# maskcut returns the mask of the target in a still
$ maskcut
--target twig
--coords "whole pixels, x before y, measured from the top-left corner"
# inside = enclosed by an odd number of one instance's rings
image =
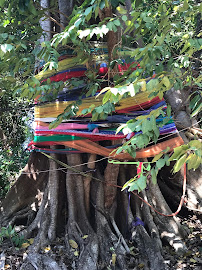
[[[116,231],[117,235],[119,238],[118,244],[120,241],[121,240],[123,245],[127,252],[128,253],[130,253],[130,250],[123,236],[120,232],[113,218],[111,218],[111,222],[115,231]]]
[[[45,18],[46,17],[54,22],[62,28],[60,29],[63,29],[64,31],[65,27],[58,22],[56,21],[58,20],[56,20],[52,17],[47,14],[45,14]]]
[[[192,211],[196,211],[202,213],[202,210],[198,209],[191,208],[186,206],[186,208]]]
[[[189,58],[194,59],[194,60],[202,62],[202,60],[198,58],[192,57],[194,56],[189,56]]]

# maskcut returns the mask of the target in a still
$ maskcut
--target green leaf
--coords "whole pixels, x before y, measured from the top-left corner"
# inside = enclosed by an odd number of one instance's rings
[[[198,105],[196,109],[192,112],[191,117],[193,117],[197,115],[198,113],[202,111],[202,103]]]
[[[193,109],[191,110],[195,109],[195,108],[200,100],[200,98],[201,100],[200,95],[197,95],[193,98],[192,99],[189,104],[190,109]]]
[[[83,20],[84,19],[80,18],[74,23],[75,27],[79,27],[80,23],[81,24]]]
[[[120,26],[121,25],[120,20],[116,19],[118,20],[114,20],[113,22],[116,26]]]
[[[126,15],[123,15],[122,18],[123,21],[127,21],[127,19],[128,19]]]
[[[151,171],[152,183],[155,185],[157,182],[157,174],[155,169],[153,167]]]
[[[185,153],[176,163],[174,166],[174,170],[173,170],[175,173],[179,171],[184,163],[185,163],[187,157],[187,153]]]
[[[87,8],[84,13],[85,16],[89,15],[92,11],[92,6],[91,6]]]
[[[189,41],[186,41],[183,48],[182,49],[180,53],[181,54],[183,54],[191,45]]]
[[[112,21],[111,21],[107,23],[107,27],[111,32],[113,29],[114,25]]]
[[[103,108],[104,107],[100,106],[95,108],[96,112],[100,114],[101,113],[103,112]]]
[[[152,91],[157,87],[158,83],[158,79],[152,79],[147,83],[146,87],[148,92],[149,91]]]
[[[156,163],[157,168],[160,169],[163,167],[164,167],[165,163],[165,160],[163,159],[159,159]]]
[[[99,13],[99,6],[96,6],[95,11],[95,19],[96,19]]]
[[[111,92],[109,91],[104,95],[103,99],[102,103],[103,101],[103,105],[104,104],[109,101],[111,96]]]
[[[136,158],[136,149],[133,147],[131,147],[127,149],[127,152],[134,158]]]
[[[147,182],[147,177],[143,175],[141,176],[140,176],[136,182],[138,186],[139,187],[138,192],[140,192],[145,189],[147,185],[146,180]]]
[[[167,116],[167,117],[171,117],[171,107],[168,103],[167,108],[166,112]]]
[[[49,124],[49,129],[52,129],[57,127],[62,121],[62,117],[60,117],[58,118]]]
[[[119,154],[123,151],[123,148],[122,147],[118,147],[118,148],[116,151],[117,156]]]
[[[120,14],[127,14],[127,11],[123,8],[119,6],[118,5],[117,10]]]
[[[158,94],[160,100],[164,99],[163,98],[163,93],[164,95],[163,91],[160,91]]]
[[[0,0],[0,7],[3,7],[5,2],[5,0]]]
[[[199,7],[199,10],[202,14],[202,2]]]
[[[135,2],[135,6],[136,8],[144,1],[140,0],[136,0]]]
[[[139,190],[139,187],[136,181],[132,183],[128,186],[130,186],[128,190],[130,192],[135,190]]]
[[[156,140],[157,140],[160,134],[159,129],[158,127],[157,127],[153,129],[154,131],[155,136],[156,134]],[[155,142],[156,144],[156,141]]]
[[[58,64],[56,62],[52,61],[49,63],[49,68],[50,70],[55,69],[59,68],[58,67]]]
[[[108,102],[104,104],[103,107],[103,111],[107,114],[113,113],[111,112],[115,110],[114,108],[114,105],[112,103]]]
[[[189,144],[190,146],[195,148],[198,149],[202,149],[202,143],[198,140],[193,140],[189,142]]]
[[[13,48],[14,50],[14,46],[10,44],[2,44],[0,47],[3,53],[5,53],[10,52]]]
[[[197,155],[197,159],[193,167],[194,170],[198,168],[200,165],[201,163],[202,165],[202,158],[198,156]]]
[[[183,9],[183,11],[186,11],[189,7],[188,1],[186,0],[184,0]]]
[[[188,164],[188,170],[189,170],[193,169],[196,163],[197,159],[197,155],[195,153],[191,153],[186,160],[186,161]]]
[[[140,147],[140,149],[143,148],[145,145],[144,140],[144,136],[141,134],[136,137],[137,139],[137,143],[136,143],[139,149]]]
[[[29,6],[28,4],[29,12],[30,10],[33,15],[37,15],[37,11],[35,7],[31,1],[29,1]]]
[[[70,239],[69,242],[70,246],[75,249],[79,248],[78,247],[78,244],[72,239]]]
[[[92,115],[92,121],[95,121],[99,119],[99,115],[96,111],[95,113],[95,110],[93,110]]]
[[[143,134],[148,133],[146,132],[150,130],[149,127],[150,121],[146,119],[144,121],[143,119],[142,126],[142,130]]]
[[[40,85],[40,81],[38,80],[34,77],[32,77],[32,80],[36,86],[39,86]]]
[[[157,161],[162,157],[164,153],[162,152],[160,153],[153,158],[151,162],[152,162],[152,163]]]
[[[170,155],[165,155],[164,158],[166,165],[169,166],[170,165],[169,156]],[[168,148],[169,148],[169,147],[168,146]]]
[[[141,89],[142,91],[146,91],[146,81],[142,81],[141,84]]]
[[[152,23],[153,21],[151,17],[143,17],[143,20],[147,23]]]
[[[11,76],[6,76],[6,78],[5,79],[11,82],[15,82],[15,78]]]
[[[179,147],[177,147],[174,149],[174,153],[172,155],[169,159],[169,161],[171,161],[179,159],[179,157],[185,153],[187,151],[183,149],[182,148],[180,145]]]

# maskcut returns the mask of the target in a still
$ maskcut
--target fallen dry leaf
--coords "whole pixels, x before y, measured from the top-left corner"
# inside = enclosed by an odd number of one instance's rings
[[[79,252],[76,250],[74,253],[75,256],[79,256]]]
[[[75,249],[79,248],[78,247],[78,245],[74,240],[70,239],[69,242],[70,246]]]
[[[25,249],[31,245],[27,242],[26,242],[22,244],[21,248]]]

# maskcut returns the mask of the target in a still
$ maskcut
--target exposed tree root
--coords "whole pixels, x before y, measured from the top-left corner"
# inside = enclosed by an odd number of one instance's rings
[[[187,205],[188,209],[190,208],[202,211],[202,166],[200,166],[197,170],[193,171],[188,171],[187,174],[187,180],[188,184],[187,189]]]
[[[154,221],[149,208],[148,205],[142,203],[138,198],[131,194],[131,198],[129,202],[129,196],[125,191],[121,195],[126,198],[122,199],[125,208],[127,212],[126,214],[128,221],[129,228],[131,228],[132,235],[131,237],[132,241],[136,244],[139,250],[140,254],[140,258],[139,262],[144,262],[145,269],[167,269],[163,262],[163,258],[161,253],[162,245],[158,231],[157,227]],[[122,186],[126,181],[126,173],[123,166],[120,169],[120,181]],[[135,217],[144,220],[145,225],[148,229],[148,233],[145,229],[141,224],[138,225],[134,223]],[[129,169],[127,167],[126,170],[132,176],[135,172],[134,168]],[[146,193],[143,191],[142,197],[147,201]],[[134,210],[131,210],[131,205],[133,205]],[[134,212],[134,217],[133,215]]]
[[[57,216],[58,206],[58,199],[59,181],[59,177],[57,169],[57,164],[54,160],[50,160],[50,168],[48,184],[49,193],[48,195],[48,199],[50,206],[50,222],[48,230],[48,237],[50,241],[53,241],[56,237]],[[56,158],[56,154],[52,154],[54,158]]]
[[[83,180],[81,175],[77,175],[73,174],[68,170],[66,177],[66,185],[68,205],[68,222],[66,232],[66,242],[69,247],[69,240],[74,240],[77,244],[79,248],[80,255],[77,261],[77,269],[97,269],[96,265],[98,257],[98,243],[97,238],[88,220],[86,213],[85,206],[84,185]],[[72,154],[67,156],[68,164],[72,166],[77,165],[82,163],[81,156],[78,154]],[[82,170],[81,165],[77,170]],[[85,234],[88,238],[83,239]]]
[[[31,223],[34,218],[36,214],[36,213],[33,209],[32,211],[30,204],[29,206],[17,212],[8,223],[10,224],[8,225],[14,226],[12,225],[20,223],[20,220],[27,220],[27,224],[26,224],[27,226]]]
[[[164,261],[162,255],[158,246],[149,235],[145,229],[142,225],[139,225],[132,229],[132,240],[136,243],[141,255],[141,260],[144,264],[145,268],[143,269],[157,270],[155,269],[163,270],[167,269],[164,263]]]
[[[90,186],[91,182],[92,172],[88,172],[89,176],[84,178],[84,188],[85,204],[86,212],[88,217],[90,217]],[[96,157],[98,155],[92,154],[90,154],[88,161],[88,166],[87,164],[88,169],[93,170],[95,169],[95,165]]]
[[[154,220],[159,230],[161,237],[162,238],[166,240],[175,250],[175,251],[179,253],[183,253],[187,250],[185,245],[182,240],[183,238],[187,236],[186,232],[182,227],[176,217],[167,217],[159,215],[151,209],[152,214],[154,218]],[[159,188],[158,184],[154,185],[150,183],[149,189],[147,192],[147,197],[149,201],[150,205],[151,204],[161,212],[167,214],[171,214],[172,212],[166,202]]]
[[[36,229],[38,229],[38,227],[42,218],[42,217],[44,213],[44,209],[47,202],[48,194],[48,189],[46,188],[44,193],[42,202],[40,206],[36,216],[32,223],[25,229],[21,232],[21,235],[23,235],[25,239],[31,236],[32,232]]]
[[[20,270],[43,270],[63,270],[64,268],[64,266],[62,267],[59,266],[57,262],[50,257],[48,256],[37,253],[29,253],[26,258],[24,262],[20,268]]]
[[[49,178],[46,173],[40,174],[44,182],[42,183],[41,179],[35,172],[37,169],[33,167],[42,159],[40,155],[36,154],[34,159],[29,164],[29,179],[38,178],[39,183],[35,183],[35,188],[40,187],[40,193],[35,192],[35,197],[31,196],[29,203],[26,207],[21,202],[22,208],[16,207],[13,213],[9,212],[8,216],[4,214],[1,220],[4,220],[4,224],[9,223],[19,225],[24,222],[24,228],[20,233],[26,237],[24,238],[35,237],[34,243],[28,248],[28,256],[21,269],[53,269],[65,269],[65,264],[40,253],[41,248],[53,242],[58,234],[57,227],[62,227],[61,232],[65,232],[64,243],[64,250],[70,260],[74,261],[73,268],[78,270],[83,269],[89,270],[104,269],[108,267],[127,270],[127,257],[130,253],[128,240],[131,240],[138,249],[140,254],[138,258],[133,260],[139,263],[144,263],[145,269],[167,269],[163,262],[162,251],[162,244],[161,239],[165,239],[177,252],[184,252],[186,249],[182,239],[186,234],[179,223],[177,218],[160,216],[138,198],[124,191],[117,190],[113,185],[122,185],[132,177],[136,172],[136,167],[124,165],[113,166],[104,162],[95,168],[95,163],[89,163],[97,158],[92,155],[88,157],[88,163],[87,168],[95,170],[95,174],[91,172],[85,177],[68,169],[66,173],[58,172],[56,163],[52,160],[49,161]],[[171,210],[164,198],[158,185],[150,184],[147,190],[139,194],[144,200],[149,202],[154,208],[163,213],[170,214]],[[66,157],[54,157],[61,158],[71,166],[76,166],[77,171],[84,171],[84,166],[78,165],[83,163],[81,154],[70,154]],[[144,221],[144,226],[135,222],[137,217]],[[13,190],[7,196],[6,201],[13,194]],[[94,181],[92,176],[96,176],[100,181]],[[174,188],[180,189],[180,184]],[[13,200],[20,200],[15,196]],[[24,179],[28,179],[26,174]],[[70,240],[74,240],[73,245]],[[171,189],[170,184],[167,188]],[[62,219],[62,226],[60,222]],[[18,184],[15,185],[19,188]]]
[[[119,164],[114,164],[108,163],[106,168],[104,172],[105,185],[104,186],[104,193],[105,203],[104,207],[109,210],[112,206],[116,198],[117,189],[112,185],[115,185],[116,187],[119,171]]]
[[[151,224],[148,223],[153,221],[152,220],[151,216],[149,213],[149,211],[143,215],[142,211],[146,210],[141,211],[141,205],[140,201],[137,197],[135,199],[136,205],[136,217],[143,220],[143,216],[147,218],[144,218],[145,226],[147,226],[149,230],[149,234],[146,230],[142,224],[137,225],[136,223],[132,228],[132,240],[137,246],[139,250],[141,259],[142,260],[139,261],[144,263],[145,269],[149,269],[153,270],[158,269],[166,269],[163,258],[161,252],[161,242],[158,235],[156,234],[155,233],[155,226],[154,222]]]
[[[165,177],[165,171],[169,176],[171,168],[172,167],[169,167],[159,172],[160,181],[159,182],[159,186],[162,192],[162,193],[166,200],[168,202],[172,209],[176,209],[178,207],[179,203],[182,193],[183,173],[183,169],[181,169],[181,171],[174,175],[170,175],[170,177]],[[183,206],[183,210],[189,210],[189,208],[194,209],[196,209],[196,214],[198,210],[199,211],[202,211],[202,195],[201,197],[202,191],[202,167],[199,167],[197,170],[193,171],[194,170],[188,171],[187,172],[187,181],[186,198]]]
[[[153,240],[155,244],[159,249],[160,250],[162,250],[162,244],[159,233],[158,229],[153,219],[153,215],[152,217],[151,212],[149,206],[147,204],[143,204],[142,207],[143,218],[145,223],[147,226],[150,233],[151,237]],[[142,193],[143,200],[148,201],[147,198],[146,193],[144,190]]]
[[[121,231],[124,232],[124,236],[126,237],[129,230],[134,219],[134,218],[129,201],[129,194],[125,191],[121,192],[119,189],[120,197],[120,202],[121,202],[118,206],[117,212],[118,218],[121,216],[120,225]],[[128,170],[128,167],[122,166],[120,166],[119,182],[122,187],[126,182],[127,180],[125,171]],[[121,215],[118,214],[120,213]],[[124,220],[125,222],[122,221]]]
[[[97,227],[96,229],[99,242],[100,252],[100,256],[102,263],[102,267],[106,267],[109,266],[112,259],[112,254],[116,254],[116,258],[119,269],[123,269],[126,270],[127,268],[125,258],[125,256],[127,252],[121,241],[120,242],[121,238],[120,233],[118,237],[115,233],[113,233],[109,222],[110,218],[108,216],[108,218],[102,213],[105,213],[104,208],[104,195],[103,197],[104,191],[103,184],[99,182],[97,190],[97,201],[96,206],[98,211],[96,213],[96,221]],[[99,179],[103,179],[100,173],[98,171],[98,175]]]
[[[33,231],[37,229],[38,231],[33,244],[28,248],[32,251],[37,252],[43,247],[54,240],[56,236],[56,227],[58,203],[58,177],[57,164],[52,160],[50,160],[50,169],[48,182],[43,199],[36,216],[33,221],[27,229],[20,233],[26,237],[30,236]]]
[[[49,167],[49,162],[46,157],[38,153],[31,153],[28,163],[24,168],[22,173],[1,204],[0,225],[3,226],[8,223],[13,219],[14,222],[16,222],[16,217],[19,216],[24,215],[26,211],[25,210],[31,209],[36,212],[41,201],[41,194],[42,194],[47,182],[47,177],[48,173],[44,173],[40,174],[39,171],[43,170],[47,170]]]

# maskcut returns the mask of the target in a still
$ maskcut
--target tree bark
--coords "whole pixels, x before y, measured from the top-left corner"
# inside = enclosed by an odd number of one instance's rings
[[[51,38],[51,21],[46,17],[44,17],[40,19],[40,24],[43,31],[43,33],[40,39],[39,40],[40,43],[44,42],[42,41],[50,40]],[[45,9],[48,9],[49,7],[49,0],[41,0],[41,7]],[[49,17],[50,13],[47,11],[46,12],[46,13]]]
[[[58,4],[60,12],[60,24],[65,28],[67,26],[68,22],[68,18],[71,14],[74,6],[74,0],[68,0],[70,1],[62,0],[58,0]],[[61,31],[63,30],[62,28]]]

